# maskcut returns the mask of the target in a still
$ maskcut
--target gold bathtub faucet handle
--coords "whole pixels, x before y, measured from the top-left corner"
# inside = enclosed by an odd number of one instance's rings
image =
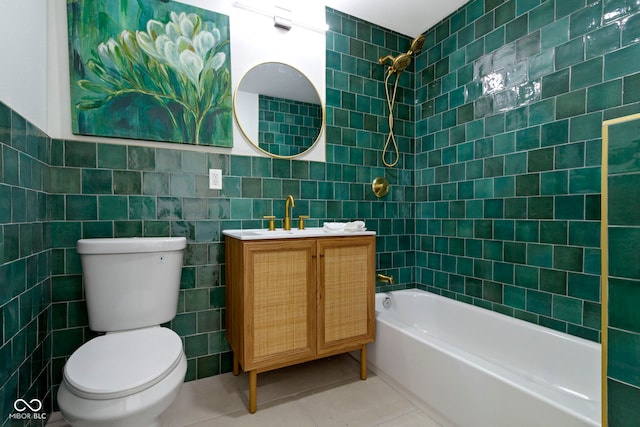
[[[299,230],[303,230],[305,229],[305,225],[304,220],[309,218],[309,216],[307,215],[299,215],[299,219],[298,228]]]
[[[294,199],[292,195],[289,195],[286,200],[285,203],[285,216],[283,222],[283,229],[286,230],[291,230],[291,226],[290,209],[291,208],[295,207],[295,204]]]
[[[271,215],[267,215],[263,216],[264,219],[268,219],[269,221],[269,225],[268,227],[269,231],[275,231],[275,216]]]

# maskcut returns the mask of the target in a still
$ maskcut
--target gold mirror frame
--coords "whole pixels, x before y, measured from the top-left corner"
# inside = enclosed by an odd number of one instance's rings
[[[249,69],[240,80],[234,93],[233,104],[234,116],[239,129],[244,137],[254,148],[268,156],[281,159],[292,159],[303,155],[313,149],[317,144],[321,138],[325,127],[326,115],[324,103],[316,87],[306,75],[298,69],[288,64],[277,62],[265,62],[256,65]],[[270,152],[261,147],[259,141],[255,141],[248,133],[246,129],[246,116],[243,120],[238,103],[238,92],[245,92],[259,94],[266,92],[266,95],[271,96],[278,97],[278,93],[274,93],[274,89],[270,86],[274,79],[278,79],[282,80],[283,77],[277,72],[273,73],[275,68],[293,73],[293,80],[297,79],[300,84],[308,83],[307,91],[315,94],[321,111],[321,121],[318,134],[310,145],[298,153],[291,155],[282,155]],[[255,91],[255,88],[248,91],[241,90],[242,82],[247,82],[248,76],[253,72],[255,77],[256,73],[264,72],[261,82],[264,81],[264,87],[260,86],[260,92]],[[297,100],[286,96],[279,96],[283,98]],[[293,82],[292,80],[288,80],[290,87]]]

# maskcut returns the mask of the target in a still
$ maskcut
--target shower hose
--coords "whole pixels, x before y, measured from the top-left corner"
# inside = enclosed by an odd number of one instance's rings
[[[396,141],[393,129],[394,122],[393,113],[399,77],[401,71],[397,71],[394,67],[389,67],[385,80],[385,89],[389,113],[388,123],[389,125],[389,132],[382,153],[382,160],[385,166],[392,167],[398,163],[399,157],[399,153],[397,141]],[[390,144],[392,145],[395,152],[395,161],[389,163],[386,159]],[[392,75],[397,73],[395,81],[393,85],[393,90],[391,95],[389,89],[389,80]]]

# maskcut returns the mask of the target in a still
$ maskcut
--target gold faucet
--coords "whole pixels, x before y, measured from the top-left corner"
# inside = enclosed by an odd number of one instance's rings
[[[285,205],[285,216],[283,222],[283,229],[286,230],[291,230],[290,208],[291,206],[291,208],[295,207],[295,203],[292,195],[289,195],[286,200]]]
[[[391,284],[389,285],[393,285],[394,284],[394,280],[393,276],[387,275],[381,274],[383,273],[378,273],[377,276],[377,280],[381,282],[385,282]]]

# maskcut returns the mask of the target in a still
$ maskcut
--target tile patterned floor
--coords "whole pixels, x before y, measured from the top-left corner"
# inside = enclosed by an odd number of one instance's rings
[[[166,427],[240,426],[279,427],[331,426],[438,427],[452,427],[449,423],[408,395],[397,386],[370,371],[366,381],[359,380],[359,363],[347,354],[269,372],[258,375],[258,411],[254,414],[247,413],[248,375],[244,374],[235,377],[230,373],[185,383],[177,399],[161,418],[161,426]],[[59,413],[54,413],[49,420],[48,427],[63,427],[68,426]]]

